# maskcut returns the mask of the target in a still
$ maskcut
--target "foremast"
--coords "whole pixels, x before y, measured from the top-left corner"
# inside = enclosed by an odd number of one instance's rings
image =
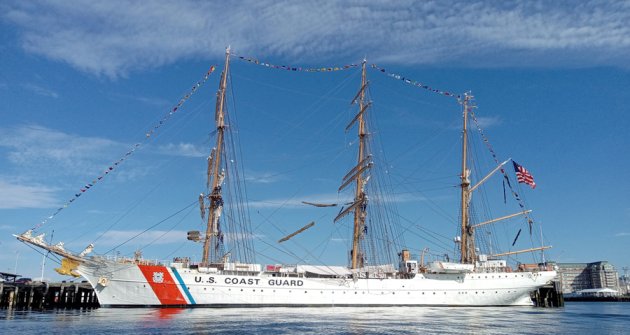
[[[216,144],[212,151],[208,161],[207,184],[211,193],[207,196],[209,201],[208,209],[207,224],[203,246],[203,251],[202,264],[208,266],[210,263],[219,261],[221,246],[223,242],[223,236],[220,227],[219,221],[223,207],[223,199],[221,191],[223,181],[225,177],[225,172],[220,169],[223,155],[224,145],[225,117],[224,106],[230,58],[230,48],[227,47],[225,57],[225,63],[220,82],[220,86],[217,95],[215,111],[216,135]]]

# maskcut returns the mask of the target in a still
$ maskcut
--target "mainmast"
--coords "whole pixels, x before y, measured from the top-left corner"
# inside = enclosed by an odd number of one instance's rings
[[[362,74],[361,85],[358,98],[359,107],[358,122],[358,132],[359,146],[357,162],[358,171],[356,180],[355,197],[355,204],[358,204],[354,210],[353,246],[351,256],[351,268],[356,269],[363,266],[363,252],[360,248],[360,239],[365,227],[367,197],[365,193],[365,185],[367,182],[367,178],[364,178],[360,166],[364,163],[366,156],[366,127],[364,115],[365,110],[369,107],[365,100],[365,90],[367,85],[366,70],[366,61],[364,60],[362,64]]]
[[[472,95],[465,94],[462,102],[463,110],[462,152],[461,189],[461,263],[474,263],[475,259],[475,252],[474,229],[470,224],[469,211],[470,197],[471,193],[470,186],[470,171],[467,166],[467,152],[468,138],[467,129],[469,108],[472,108],[469,104],[473,97]]]
[[[368,152],[367,143],[367,126],[365,120],[365,114],[371,103],[366,101],[366,96],[365,92],[368,84],[366,74],[366,59],[362,64],[362,74],[361,87],[350,104],[358,103],[359,107],[359,111],[346,127],[346,131],[350,129],[355,123],[358,123],[358,138],[359,146],[357,160],[357,165],[349,171],[343,179],[342,184],[338,190],[340,192],[355,181],[355,191],[354,202],[338,214],[334,220],[336,222],[350,213],[354,213],[353,240],[351,255],[351,269],[357,269],[363,267],[364,259],[364,253],[361,249],[360,241],[365,231],[365,224],[367,213],[367,205],[368,199],[365,188],[370,176],[365,176],[366,172],[372,167],[371,157]]]
[[[223,207],[223,199],[221,193],[221,187],[226,173],[220,169],[224,146],[224,139],[225,121],[224,106],[230,57],[230,48],[226,48],[225,64],[217,96],[215,112],[216,134],[216,145],[213,149],[208,163],[208,186],[212,185],[211,192],[208,196],[209,202],[208,210],[207,227],[204,242],[202,264],[208,267],[209,263],[218,261],[218,256],[223,239],[219,224],[219,221]]]

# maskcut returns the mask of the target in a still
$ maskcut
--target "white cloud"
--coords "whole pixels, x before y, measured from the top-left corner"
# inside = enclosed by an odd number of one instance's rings
[[[351,201],[350,199],[342,200],[336,195],[323,195],[307,195],[300,198],[296,197],[292,198],[279,198],[259,200],[250,201],[247,205],[251,208],[299,208],[314,208],[311,206],[301,202],[304,201],[321,204],[343,204]]]
[[[30,169],[40,171],[45,166],[48,176],[54,171],[61,174],[75,175],[105,168],[106,157],[111,158],[117,153],[129,148],[125,145],[108,139],[93,137],[87,137],[71,134],[35,125],[0,129],[0,146],[8,149],[7,160],[19,168],[22,174]]]
[[[25,89],[34,93],[45,97],[57,98],[60,96],[55,91],[45,88],[35,84],[28,83],[26,84],[22,84],[21,86]]]
[[[18,28],[19,40],[25,51],[69,64],[82,71],[115,78],[131,71],[171,64],[181,59],[200,58],[219,58],[225,46],[232,44],[242,54],[299,62],[323,63],[334,57],[343,57],[354,61],[366,54],[372,61],[412,64],[473,64],[477,66],[577,66],[608,65],[629,67],[630,61],[627,56],[630,46],[630,3],[617,1],[543,2],[494,1],[360,1],[356,0],[310,1],[247,0],[238,2],[159,1],[141,2],[127,0],[91,2],[69,0],[54,2],[42,0],[3,4],[3,18]]]
[[[207,157],[208,153],[206,152],[209,151],[197,147],[193,144],[189,143],[180,143],[176,144],[171,143],[159,147],[158,152],[162,154],[170,155],[174,156],[193,157]]]
[[[283,180],[283,175],[280,173],[263,172],[259,172],[247,171],[245,174],[245,181],[249,183],[255,183],[266,184],[275,183],[279,181]]]
[[[178,230],[168,231],[162,231],[158,230],[152,231],[148,231],[143,233],[139,230],[111,230],[104,233],[97,243],[100,246],[115,246],[137,235],[139,235],[133,239],[133,243],[137,245],[154,244],[159,244],[180,243],[186,240],[187,232]]]
[[[496,116],[492,117],[477,117],[477,119],[479,126],[483,129],[488,129],[488,128],[502,124],[502,120],[499,116]]]
[[[123,242],[124,242],[131,238],[134,245],[145,245],[149,244],[154,245],[158,245],[174,243],[182,243],[187,241],[187,231],[176,230],[168,231],[157,230],[144,232],[137,230],[112,230],[106,232],[97,242],[99,246],[116,246]],[[232,241],[246,239],[263,238],[264,235],[257,234],[229,233],[225,235],[225,241]]]
[[[54,195],[55,190],[51,188],[40,185],[22,185],[9,182],[0,179],[0,209],[40,208],[48,208],[56,206],[56,201]],[[3,229],[6,226],[2,226]]]
[[[351,197],[343,197],[343,195],[331,194],[329,195],[321,194],[315,195],[306,195],[301,197],[285,198],[279,198],[249,201],[248,206],[251,208],[293,208],[300,209],[313,208],[313,206],[303,203],[302,201],[319,204],[337,204],[336,207],[340,208],[346,204],[352,203]],[[408,194],[397,194],[387,199],[383,199],[384,202],[389,203],[402,203],[418,201],[426,201],[425,197]],[[372,197],[372,202],[377,201],[375,197]]]
[[[630,233],[626,232],[623,232],[615,234],[616,237],[621,237],[630,236]]]

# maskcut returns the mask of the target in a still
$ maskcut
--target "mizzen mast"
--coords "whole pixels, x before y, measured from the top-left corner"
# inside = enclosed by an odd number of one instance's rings
[[[469,209],[471,192],[470,187],[470,171],[467,166],[467,154],[468,138],[467,129],[469,108],[473,108],[469,104],[474,97],[466,93],[461,103],[463,107],[463,119],[462,142],[462,154],[461,187],[461,258],[462,263],[475,263],[475,252],[474,227],[470,225]]]
[[[210,193],[207,197],[209,199],[207,223],[207,227],[204,240],[203,251],[202,264],[206,266],[213,262],[217,262],[219,257],[220,247],[223,242],[223,235],[221,231],[219,221],[223,207],[223,200],[221,192],[222,183],[225,177],[225,172],[220,170],[224,147],[225,116],[224,109],[225,98],[230,57],[230,48],[226,48],[225,64],[217,96],[215,111],[216,135],[216,145],[212,150],[211,156],[208,159],[208,180],[207,185],[211,186]]]

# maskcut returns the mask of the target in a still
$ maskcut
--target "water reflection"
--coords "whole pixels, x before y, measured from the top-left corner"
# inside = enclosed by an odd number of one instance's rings
[[[161,320],[166,320],[171,319],[181,313],[185,311],[185,309],[183,308],[160,308],[155,310],[154,317]]]
[[[317,334],[411,334],[421,333],[442,334],[565,334],[572,333],[623,334],[630,323],[630,305],[626,303],[570,303],[564,308],[557,309],[497,307],[471,308],[426,307],[390,308],[263,308],[217,309],[204,308],[192,309],[102,309],[78,311],[74,310],[38,311],[22,311],[0,310],[0,327],[3,333],[38,334],[45,330],[67,334],[122,334],[126,333],[143,334],[165,333],[174,334],[241,333],[274,334],[294,333]]]

